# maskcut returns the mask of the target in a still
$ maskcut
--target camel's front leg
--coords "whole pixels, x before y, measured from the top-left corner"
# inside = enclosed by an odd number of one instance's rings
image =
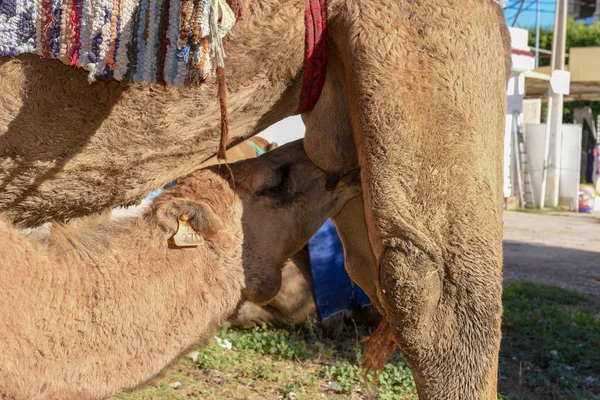
[[[497,360],[500,341],[501,294],[501,237],[502,219],[501,162],[508,49],[507,33],[500,7],[490,0],[411,2],[383,2],[374,1],[345,1],[332,32],[344,66],[352,124],[361,166],[366,215],[370,239],[379,264],[379,295],[393,334],[413,370],[421,399],[496,399]]]
[[[345,267],[349,275],[367,294],[372,302],[380,312],[384,311],[379,297],[380,291],[378,277],[379,273],[377,261],[374,255],[369,239],[368,231],[365,219],[364,208],[364,202],[362,196],[357,196],[346,203],[340,212],[332,218],[344,247],[344,259]]]

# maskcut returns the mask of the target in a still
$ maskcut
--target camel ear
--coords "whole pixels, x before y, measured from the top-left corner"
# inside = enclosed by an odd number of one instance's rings
[[[189,223],[194,230],[205,238],[208,238],[216,234],[219,230],[223,229],[223,221],[217,216],[209,205],[205,203],[184,199],[164,199],[158,198],[153,205],[153,210],[152,215],[157,224],[167,231],[176,232],[178,225],[178,219],[183,216],[187,217]]]
[[[273,150],[278,147],[278,143],[274,142],[273,142],[269,144],[268,144],[266,148],[266,151],[269,151]]]

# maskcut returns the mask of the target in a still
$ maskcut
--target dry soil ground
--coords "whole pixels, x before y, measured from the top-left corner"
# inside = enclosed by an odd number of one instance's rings
[[[573,213],[539,214],[520,212],[506,212],[504,218],[504,281],[529,280],[554,284],[579,291],[593,297],[596,301],[600,301],[600,214],[577,214]]]

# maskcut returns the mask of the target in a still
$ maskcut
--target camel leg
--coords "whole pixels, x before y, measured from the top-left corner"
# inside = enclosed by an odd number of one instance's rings
[[[421,399],[496,399],[497,363],[500,340],[501,292],[502,135],[505,117],[505,91],[508,74],[508,35],[500,7],[491,0],[382,2],[348,0],[341,5],[331,33],[343,64],[352,126],[361,167],[367,226],[379,269],[380,298],[393,335],[412,368]]]
[[[288,325],[283,315],[276,309],[267,305],[260,306],[249,301],[245,301],[238,311],[236,318],[223,324],[225,326],[236,328],[245,329],[253,328],[257,326],[265,325],[279,327],[287,327]]]
[[[379,296],[378,265],[376,260],[370,243],[364,212],[364,203],[361,195],[348,201],[339,213],[331,218],[337,230],[344,248],[344,259],[345,267],[351,279],[359,285],[369,297],[371,301],[381,313],[383,310]]]

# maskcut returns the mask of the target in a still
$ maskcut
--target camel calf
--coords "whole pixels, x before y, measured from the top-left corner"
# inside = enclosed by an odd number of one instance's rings
[[[299,251],[329,216],[338,212],[346,201],[360,192],[357,176],[349,175],[332,191],[325,191],[326,175],[308,160],[299,141],[284,146],[257,159],[231,164],[233,182],[227,169],[216,166],[196,172],[179,181],[178,185],[157,198],[146,215],[114,221],[93,217],[54,226],[46,237],[28,237],[10,225],[5,217],[0,217],[1,291],[0,317],[0,399],[90,399],[103,398],[123,390],[135,388],[153,377],[190,347],[211,337],[223,320],[234,314],[237,307],[246,299],[262,305],[278,292],[281,281],[280,268],[288,257]],[[205,238],[205,245],[188,249],[168,249],[167,242],[181,215],[187,215],[191,226]]]

